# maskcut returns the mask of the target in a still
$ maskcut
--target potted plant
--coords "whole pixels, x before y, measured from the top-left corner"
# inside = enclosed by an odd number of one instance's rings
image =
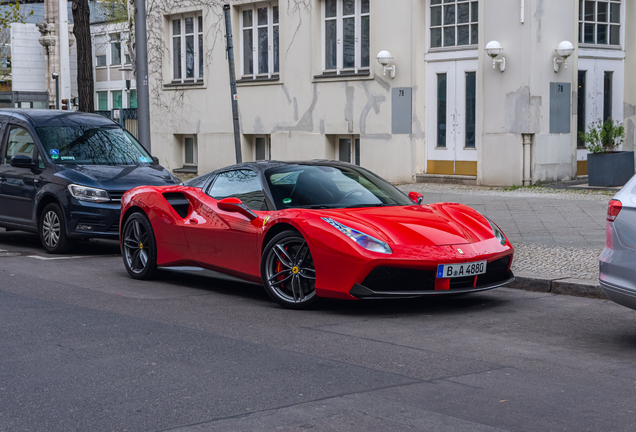
[[[617,148],[621,146],[625,137],[625,129],[622,123],[609,119],[605,121],[599,120],[590,126],[587,133],[579,133],[580,137],[590,152],[587,156],[588,166],[588,185],[593,186],[611,187],[622,186],[634,175],[634,151],[618,151]]]

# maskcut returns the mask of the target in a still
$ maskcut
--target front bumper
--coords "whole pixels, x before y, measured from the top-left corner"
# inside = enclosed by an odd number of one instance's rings
[[[66,212],[68,237],[80,239],[99,238],[108,238],[116,240],[119,238],[119,223],[121,211],[121,206],[120,202],[116,201],[105,203],[94,203],[81,201],[71,198]]]
[[[436,289],[436,271],[423,269],[382,266],[374,268],[360,284],[355,284],[349,292],[352,296],[360,299],[365,298],[404,298],[437,295],[444,295],[459,294],[483,291],[503,286],[514,281],[514,275],[510,269],[512,256],[508,255],[488,263],[486,274],[481,275],[448,279],[449,285],[447,289]]]

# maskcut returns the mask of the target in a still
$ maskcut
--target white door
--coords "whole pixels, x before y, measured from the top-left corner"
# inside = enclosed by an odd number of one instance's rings
[[[577,136],[579,131],[587,131],[590,126],[600,120],[605,120],[609,118],[623,122],[624,64],[622,59],[601,59],[586,58],[579,59],[578,82],[578,114]],[[588,153],[581,141],[577,139],[578,147],[577,151],[578,175],[587,174],[585,161]]]
[[[428,62],[427,95],[427,174],[438,174],[477,175],[476,127],[477,60],[456,60],[458,61]]]

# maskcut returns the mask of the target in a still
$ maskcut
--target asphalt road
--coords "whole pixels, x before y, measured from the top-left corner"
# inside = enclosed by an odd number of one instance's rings
[[[633,431],[636,418],[636,312],[606,301],[502,289],[454,298],[431,298],[414,301],[325,302],[314,311],[291,311],[278,308],[258,286],[170,274],[155,282],[139,282],[127,277],[115,242],[92,242],[81,245],[71,257],[46,256],[34,235],[0,232],[0,286],[0,431],[258,431],[481,431]]]

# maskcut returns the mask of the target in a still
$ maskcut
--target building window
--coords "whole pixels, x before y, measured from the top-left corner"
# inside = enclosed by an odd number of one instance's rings
[[[241,71],[241,76],[245,78],[255,78],[259,76],[271,78],[273,74],[278,74],[280,69],[279,48],[279,6],[275,4],[258,4],[242,9],[239,16],[241,32],[241,50],[242,54]]]
[[[172,82],[178,82],[182,83],[203,81],[203,19],[200,12],[195,13],[172,18],[170,28],[171,32],[172,70]]]
[[[339,161],[360,165],[360,138],[356,136],[340,136],[337,140],[337,145],[336,152]]]
[[[110,43],[107,37],[104,33],[100,35],[94,35],[94,45],[93,50],[95,53],[95,63],[96,67],[108,66],[107,53]]]
[[[135,89],[131,89],[129,95],[129,104],[131,109],[136,109],[137,107],[137,94]]]
[[[447,76],[447,73],[437,74],[437,148],[446,148],[447,127],[446,129],[447,108],[446,106],[447,98]]]
[[[334,71],[338,74],[342,71],[352,71],[356,73],[361,69],[368,70],[370,65],[370,0],[324,0],[322,9],[323,53],[323,71]]]
[[[112,98],[112,109],[121,109],[122,107],[122,91],[113,91],[111,92]]]
[[[121,45],[120,36],[119,32],[114,34],[110,34],[111,58],[110,65],[121,65]]]
[[[430,24],[431,48],[452,47],[459,46],[478,45],[478,1],[458,0],[444,0],[443,5],[441,0],[430,0]]]
[[[97,93],[98,111],[107,111],[108,109],[108,92],[106,91],[101,91]]]
[[[466,96],[465,135],[465,148],[475,148],[476,136],[476,72],[465,72],[466,82]]]
[[[612,119],[613,90],[613,72],[604,72],[604,88],[603,111],[603,121],[611,121]]]
[[[183,150],[182,154],[184,167],[187,166],[197,166],[197,150],[196,141],[194,136],[183,136]]]
[[[579,0],[579,43],[590,44],[620,46],[621,5],[620,0],[602,1],[597,1]]]
[[[581,149],[585,149],[585,143],[581,140],[580,134],[586,132],[586,75],[587,71],[578,70],[578,86],[577,109],[577,148]]]
[[[271,144],[270,137],[265,135],[261,136],[254,136],[254,160],[271,160]]]

